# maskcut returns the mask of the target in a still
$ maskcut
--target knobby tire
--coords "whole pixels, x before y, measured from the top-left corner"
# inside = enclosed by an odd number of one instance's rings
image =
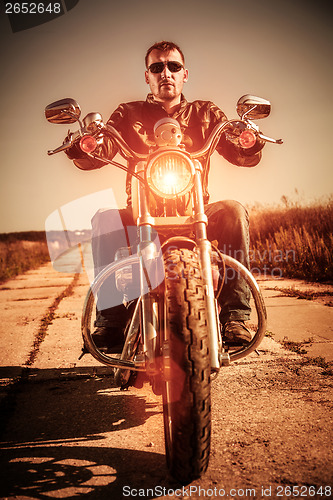
[[[206,470],[208,465],[210,449],[211,420],[210,377],[210,361],[204,289],[200,267],[197,256],[191,249],[173,249],[165,254],[164,260],[165,270],[165,310],[164,314],[165,336],[164,352],[165,380],[163,386],[163,408],[167,465],[172,475],[184,485],[201,476]]]

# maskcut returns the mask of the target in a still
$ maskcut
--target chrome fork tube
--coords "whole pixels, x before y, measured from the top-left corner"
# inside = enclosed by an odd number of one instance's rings
[[[206,215],[204,213],[204,208],[202,187],[201,174],[201,166],[199,162],[196,162],[195,181],[194,179],[195,189],[195,198],[194,202],[197,222],[195,224],[196,238],[205,289],[206,299],[206,304],[209,338],[211,361],[211,370],[215,372],[219,371],[220,366],[219,357],[219,346],[220,340],[218,314],[214,291],[211,263],[211,244],[207,238],[207,231],[206,227],[208,222]]]
[[[156,284],[150,282],[151,278],[155,279],[157,268],[156,262],[157,256],[157,250],[156,245],[153,240],[152,229],[150,222],[150,215],[147,205],[145,185],[140,182],[138,186],[138,216],[139,236],[138,253],[140,260],[140,278],[141,298],[142,326],[144,353],[147,359],[147,375],[154,375],[158,369],[156,361],[157,337],[159,329],[158,312],[158,303],[154,294],[151,293]]]

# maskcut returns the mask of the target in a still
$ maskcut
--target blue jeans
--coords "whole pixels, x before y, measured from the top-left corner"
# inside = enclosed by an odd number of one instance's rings
[[[210,241],[216,240],[219,248],[222,252],[235,258],[245,266],[249,268],[249,220],[247,211],[240,203],[230,200],[226,200],[205,205],[205,212],[208,218],[207,236]],[[92,248],[96,275],[107,265],[114,261],[116,251],[121,247],[135,246],[137,241],[137,229],[133,221],[131,207],[119,210],[115,209],[99,210],[92,219]],[[221,309],[220,318],[222,324],[229,320],[248,320],[250,315],[250,293],[247,285],[243,279],[239,277],[237,272],[226,268],[225,282],[218,300]],[[115,288],[114,277],[104,283],[101,287],[97,306],[98,310],[96,322],[96,326],[111,326],[123,329],[129,317],[129,312],[122,303],[123,295]],[[107,306],[103,305],[103,297],[107,297]]]
[[[240,203],[230,200],[226,200],[206,205],[205,212],[208,218],[207,236],[210,241],[217,240],[219,251],[236,259],[247,268],[249,268],[249,219],[247,211]],[[245,321],[249,319],[251,310],[250,305],[250,291],[245,281],[235,271],[230,268],[226,268],[225,281],[218,302],[221,308],[220,319],[222,324],[229,320],[241,320]]]

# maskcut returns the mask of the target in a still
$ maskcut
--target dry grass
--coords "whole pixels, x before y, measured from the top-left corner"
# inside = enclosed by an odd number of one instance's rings
[[[296,203],[285,202],[284,206],[273,208],[250,208],[251,268],[265,269],[275,275],[280,271],[283,276],[305,279],[312,281],[333,281],[333,259],[332,255],[333,237],[333,198],[324,203],[313,203],[312,205],[302,206]]]
[[[20,233],[9,233],[0,235],[0,284],[28,270],[37,268],[41,265],[50,260],[44,232],[24,232]]]

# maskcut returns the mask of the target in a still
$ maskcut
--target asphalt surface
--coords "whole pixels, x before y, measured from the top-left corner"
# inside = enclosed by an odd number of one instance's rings
[[[86,274],[75,275],[55,272],[49,264],[8,282],[0,287],[0,302],[1,306],[0,367],[2,417],[0,498],[40,499],[50,498],[182,498],[223,497],[290,498],[298,495],[307,498],[330,498],[333,474],[331,446],[332,438],[332,377],[333,343],[331,295],[322,295],[323,291],[332,292],[332,288],[288,280],[259,279],[268,311],[268,335],[261,344],[258,357],[255,353],[225,369],[212,384],[212,409],[213,423],[211,459],[208,470],[202,478],[183,489],[168,475],[164,455],[162,404],[160,398],[153,394],[149,386],[124,392],[115,387],[111,368],[99,365],[89,354],[78,360],[81,350],[80,320],[83,301],[88,287]],[[305,290],[316,295],[314,300],[299,299],[289,294]],[[281,344],[285,340],[291,341],[294,351],[285,349]]]

